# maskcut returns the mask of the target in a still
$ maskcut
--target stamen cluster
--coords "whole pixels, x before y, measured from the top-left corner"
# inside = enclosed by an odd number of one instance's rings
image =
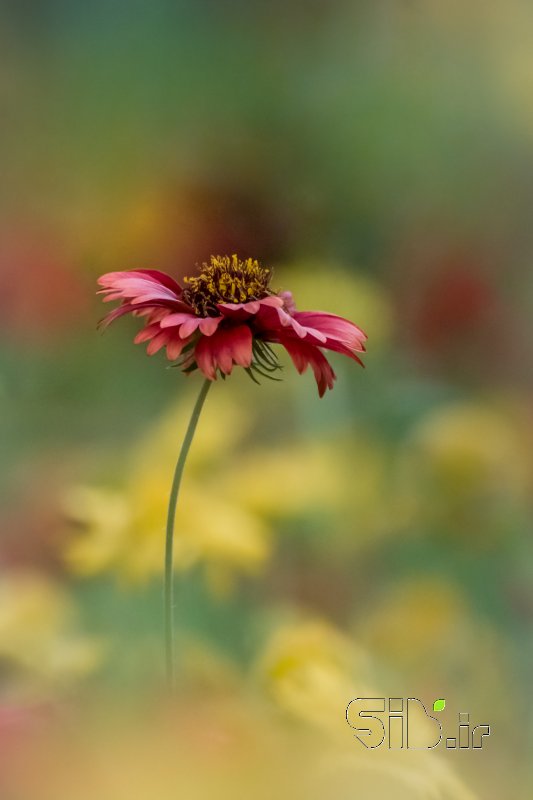
[[[261,299],[272,293],[269,288],[271,277],[271,270],[261,267],[257,260],[250,258],[241,261],[236,255],[230,256],[211,256],[209,263],[203,262],[199,275],[183,279],[186,287],[183,291],[183,299],[191,305],[199,316],[214,316],[219,314],[216,303],[244,303]]]

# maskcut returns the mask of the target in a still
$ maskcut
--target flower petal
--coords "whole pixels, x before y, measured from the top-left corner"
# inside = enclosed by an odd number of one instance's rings
[[[206,317],[201,319],[199,326],[201,333],[206,336],[210,336],[214,334],[223,318],[223,315],[218,317]]]
[[[249,327],[245,325],[233,326],[235,327],[220,328],[210,337],[202,336],[195,348],[195,355],[198,368],[211,380],[216,380],[216,370],[220,369],[224,374],[230,374],[234,363],[245,368],[249,367],[252,361],[252,333]]]
[[[327,389],[333,389],[336,376],[331,366],[319,348],[313,345],[300,341],[287,339],[280,342],[285,348],[289,354],[298,372],[302,374],[311,364],[317,384],[320,398],[322,397]]]
[[[264,307],[254,320],[254,328],[261,336],[267,340],[276,341],[277,336],[286,333],[294,338],[304,339],[312,344],[325,345],[327,341],[327,335],[318,329],[303,325],[289,313],[283,309],[278,307],[272,308]]]
[[[166,345],[168,341],[168,332],[162,331],[152,338],[147,347],[147,354],[152,355],[159,351],[162,347]]]
[[[200,324],[201,318],[190,316],[179,328],[179,336],[183,339],[187,338],[196,331]]]
[[[174,279],[164,273],[154,270],[130,270],[132,271],[110,272],[98,277],[98,284],[102,287],[98,293],[104,295],[104,302],[122,299],[123,305],[129,308],[118,314],[113,314],[106,319],[105,324],[108,324],[124,313],[132,312],[138,308],[146,308],[148,304],[154,307],[164,307],[170,310],[190,312],[190,307],[182,299],[182,289]]]
[[[148,325],[142,329],[137,334],[134,338],[134,343],[139,344],[148,341],[153,338],[156,334],[160,332],[160,326],[158,323],[154,323]]]
[[[106,273],[99,277],[97,282],[100,286],[104,287],[102,291],[107,291],[118,288],[125,281],[140,280],[162,286],[168,289],[177,296],[180,296],[182,291],[181,286],[170,276],[158,270],[128,270],[124,271],[116,271]]]
[[[260,301],[252,301],[245,303],[221,303],[217,304],[217,307],[224,316],[235,317],[243,319],[258,312],[260,308]]]
[[[167,342],[166,350],[167,358],[172,361],[176,360],[181,354],[186,345],[189,343],[190,339],[184,339],[173,337]]]
[[[303,326],[318,330],[325,334],[328,338],[337,339],[349,347],[360,352],[364,351],[363,343],[367,340],[367,336],[360,328],[350,321],[344,318],[324,312],[310,311],[304,311],[302,312],[295,312],[294,317]]]
[[[320,342],[325,343],[327,339],[326,335],[318,329],[302,325],[298,320],[293,317],[290,317],[290,324],[294,331],[295,331],[299,338],[303,339],[311,337]]]
[[[216,365],[213,348],[213,339],[216,337],[201,337],[195,348],[195,359],[198,367],[208,380],[216,380]]]
[[[223,316],[215,317],[199,317],[191,313],[178,312],[169,314],[161,321],[161,328],[181,327],[180,334],[183,338],[187,337],[199,327],[201,333],[207,336],[211,336],[217,329],[220,323],[224,318]]]
[[[232,353],[232,358],[237,365],[247,368],[251,365],[252,359],[252,334],[250,328],[245,325],[228,329],[227,336]]]
[[[188,320],[196,316],[191,312],[177,312],[175,313],[170,313],[162,320],[161,325],[162,328],[172,327],[177,326],[182,324]]]
[[[284,303],[283,299],[279,296],[275,295],[270,295],[259,300],[249,301],[245,303],[223,303],[217,304],[217,307],[224,316],[228,316],[234,319],[244,319],[259,313],[263,307],[273,307],[282,308]]]

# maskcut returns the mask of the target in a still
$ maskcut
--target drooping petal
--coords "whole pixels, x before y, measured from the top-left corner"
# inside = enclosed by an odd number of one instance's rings
[[[166,353],[169,360],[173,361],[179,358],[188,343],[189,345],[190,339],[183,339],[175,337],[172,337],[168,342],[166,346]]]
[[[136,343],[142,343],[148,341],[147,352],[148,355],[153,355],[158,352],[161,348],[166,347],[166,354],[168,359],[172,361],[178,359],[186,345],[189,343],[190,339],[183,339],[176,335],[175,331],[171,329],[161,329],[160,325],[156,323],[147,326],[138,333],[133,341]]]
[[[209,337],[203,335],[196,345],[195,352],[196,363],[206,377],[212,380],[216,380],[216,370],[220,369],[224,374],[230,374],[234,364],[248,368],[252,361],[252,332],[246,324],[219,329]]]
[[[134,343],[137,344],[143,343],[151,339],[159,333],[161,329],[159,324],[155,323],[148,325],[139,331],[134,338]]]
[[[320,398],[322,397],[327,389],[333,389],[336,376],[331,366],[319,348],[306,342],[289,339],[281,339],[280,342],[285,348],[289,354],[298,372],[301,374],[311,365],[317,384]]]
[[[294,315],[295,320],[305,327],[319,331],[329,338],[336,339],[343,343],[350,348],[360,352],[364,351],[364,347],[363,343],[367,340],[367,336],[360,328],[350,321],[344,318],[324,312],[310,311],[297,311]]]
[[[319,330],[302,324],[284,309],[279,307],[264,307],[254,319],[254,328],[266,341],[276,341],[276,337],[282,334],[291,337],[304,340],[316,345],[325,345],[327,341],[327,335]]]
[[[131,313],[135,317],[146,317],[148,323],[160,322],[172,312],[164,306],[154,306],[147,303],[147,307],[139,309],[138,304]]]
[[[104,316],[98,323],[98,328],[104,329],[118,318],[124,315],[138,310],[140,306],[134,306],[129,303],[123,303],[122,305],[114,309]],[[151,303],[146,305],[151,309],[154,307]]]
[[[104,329],[117,319],[122,316],[130,313],[134,316],[147,316],[151,322],[155,319],[156,312],[161,311],[168,314],[168,310],[165,304],[162,308],[160,303],[147,302],[134,305],[130,303],[124,303],[111,311],[103,318],[98,323],[98,328]]]
[[[233,361],[238,365],[247,368],[251,365],[252,359],[252,333],[248,326],[243,325],[238,327],[228,329],[227,338],[232,354]]]
[[[364,367],[364,364],[357,354],[357,352],[363,352],[359,349],[357,350],[353,350],[337,340],[328,338],[326,342],[322,347],[326,349],[346,356],[357,362],[360,366]]]
[[[147,347],[147,354],[152,355],[156,353],[163,347],[168,343],[168,335],[166,331],[161,331],[152,338]]]
[[[296,333],[299,338],[303,339],[311,337],[324,344],[327,340],[326,336],[320,329],[303,325],[294,317],[290,316],[290,325]]]
[[[179,330],[179,336],[183,339],[187,338],[195,332],[199,326],[201,321],[201,317],[194,317],[192,316],[180,325]]]
[[[213,343],[214,337],[202,337],[197,344],[194,351],[196,363],[201,372],[210,380],[216,380],[216,362],[214,356]]]
[[[181,354],[186,345],[189,343],[190,339],[182,339],[175,328],[169,329],[165,329],[157,322],[151,322],[138,332],[134,338],[134,343],[137,344],[148,342],[147,355],[153,355],[163,347],[166,347],[166,354],[168,359],[172,361],[177,359]]]
[[[214,334],[223,318],[223,315],[218,317],[206,317],[201,319],[199,326],[201,333],[206,336],[210,336]]]

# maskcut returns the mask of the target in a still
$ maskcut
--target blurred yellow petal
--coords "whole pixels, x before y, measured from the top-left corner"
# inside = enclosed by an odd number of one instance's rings
[[[74,610],[70,599],[64,590],[44,576],[33,573],[14,573],[0,580],[0,661],[12,670],[12,684],[37,688],[53,686],[57,689],[66,689],[71,682],[90,674],[100,663],[103,655],[102,645],[95,640],[79,635],[75,629]]]
[[[428,467],[433,469],[436,476],[452,490],[462,492],[471,491],[481,485],[494,489],[504,488],[510,491],[524,491],[528,477],[529,457],[521,439],[520,432],[509,417],[490,408],[473,404],[465,404],[438,409],[430,414],[413,433],[413,444]]]
[[[222,477],[225,491],[237,501],[239,497],[245,505],[258,513],[275,517],[298,513],[313,506],[329,509],[346,498],[345,492],[348,481],[345,465],[328,443],[303,442],[267,449],[255,449],[238,460]]]
[[[346,723],[344,719],[345,709],[352,698],[359,696],[373,696],[368,681],[369,666],[364,651],[355,643],[324,621],[312,620],[304,622],[287,624],[274,632],[258,662],[258,674],[269,693],[281,708],[300,719],[328,729],[332,728],[345,733]]]
[[[251,425],[253,416],[245,404],[239,403],[237,394],[229,382],[222,392],[218,392],[216,396],[210,397],[203,408],[201,422],[198,426],[187,462],[187,474],[194,474],[199,470],[204,470],[230,452],[244,439]],[[177,405],[171,408],[159,419],[148,428],[138,442],[132,447],[128,462],[127,472],[133,481],[145,477],[150,468],[156,466],[158,470],[165,470],[170,483],[190,414],[194,398],[187,392]]]
[[[88,575],[111,570],[121,579],[133,582],[142,582],[162,572],[167,506],[171,480],[179,448],[174,437],[169,448],[169,422],[165,418],[155,437],[148,436],[133,452],[121,491],[76,486],[67,494],[64,505],[67,515],[77,526],[65,548],[65,559],[75,573]],[[177,510],[175,533],[175,562],[177,567],[185,569],[199,562],[222,567],[227,576],[257,571],[270,556],[269,529],[259,516],[248,510],[240,497],[232,497],[220,487],[218,477],[226,462],[215,449],[209,456],[216,463],[207,465],[207,456],[201,452],[188,465]],[[223,432],[231,428],[223,415],[233,406],[222,403],[221,417],[213,416],[210,422]],[[219,445],[227,434],[219,431]]]
[[[95,574],[114,566],[122,553],[128,541],[128,530],[131,524],[132,514],[125,497],[118,492],[81,486],[71,488],[65,495],[63,504],[66,515],[73,522],[81,527],[81,531],[67,542],[64,555],[66,561],[74,573],[85,575]]]
[[[425,526],[436,523],[450,536],[462,536],[477,546],[490,546],[495,536],[505,535],[511,515],[526,507],[531,487],[532,465],[528,442],[524,440],[522,427],[513,413],[474,403],[444,406],[432,411],[417,424],[398,455],[395,493],[400,511],[397,521],[406,528],[412,525]]]
[[[401,664],[416,664],[429,658],[433,661],[445,655],[457,631],[457,623],[466,613],[465,601],[460,591],[448,583],[436,578],[424,577],[400,583],[383,596],[381,601],[376,600],[373,610],[365,615],[358,629],[363,640],[373,652]]]

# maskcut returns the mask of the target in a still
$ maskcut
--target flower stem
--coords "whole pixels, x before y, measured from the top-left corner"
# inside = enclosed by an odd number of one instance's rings
[[[165,634],[166,672],[169,691],[173,692],[175,688],[174,633],[174,592],[173,569],[173,540],[176,509],[180,486],[184,468],[187,457],[205,399],[211,384],[211,380],[205,380],[196,401],[184,438],[175,470],[169,500],[166,531],[165,564],[164,602],[165,616]]]

